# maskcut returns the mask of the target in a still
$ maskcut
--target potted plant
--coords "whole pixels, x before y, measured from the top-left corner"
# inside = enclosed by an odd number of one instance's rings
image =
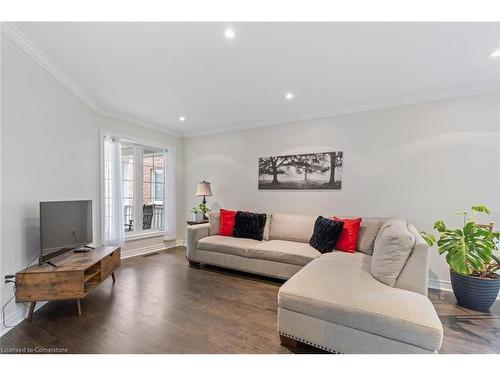
[[[198,210],[198,206],[194,206],[190,211],[192,214],[193,212],[193,221],[197,222],[198,221],[202,221],[203,217],[203,213],[202,213]]]
[[[194,207],[189,211],[192,213],[193,213],[193,221],[203,221],[205,218],[206,220],[206,213],[210,211],[206,205],[205,203],[200,203],[200,204]]]
[[[455,214],[463,215],[463,229],[451,229],[446,226],[443,220],[436,221],[433,226],[439,233],[438,241],[431,233],[420,232],[430,247],[437,243],[439,254],[446,254],[446,260],[450,267],[450,276],[453,291],[459,305],[468,308],[481,311],[488,311],[495,301],[498,295],[500,287],[500,276],[497,272],[500,268],[500,260],[498,254],[500,238],[500,232],[493,232],[476,223],[476,218],[478,213],[490,214],[489,207],[480,205],[471,207],[471,213],[464,211],[460,211]]]
[[[204,219],[208,219],[207,215],[206,215],[210,210],[206,205],[206,203],[203,203],[203,202],[199,204],[198,207],[199,212],[202,214],[202,218]]]

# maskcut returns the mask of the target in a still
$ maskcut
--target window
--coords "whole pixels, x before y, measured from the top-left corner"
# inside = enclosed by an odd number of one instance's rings
[[[129,235],[160,231],[165,230],[165,151],[149,147],[128,142],[122,141],[121,146],[122,168],[122,186],[124,214],[124,226],[125,234]]]
[[[121,145],[122,161],[122,188],[124,212],[124,220],[125,230],[129,232],[133,230],[133,225],[135,220],[134,199],[134,146]]]

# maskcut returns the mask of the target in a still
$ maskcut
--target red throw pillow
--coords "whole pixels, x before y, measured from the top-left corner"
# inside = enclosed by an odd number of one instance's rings
[[[220,209],[220,224],[219,235],[224,236],[233,236],[235,223],[235,219],[237,211],[233,211],[222,209]]]
[[[336,245],[336,249],[339,250],[352,253],[356,252],[356,248],[359,234],[360,225],[362,218],[346,219],[335,217],[334,218],[335,221],[340,221],[344,222],[343,230],[338,241]]]

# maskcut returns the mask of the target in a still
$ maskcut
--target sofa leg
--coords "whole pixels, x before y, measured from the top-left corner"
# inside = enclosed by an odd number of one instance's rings
[[[292,338],[282,335],[280,335],[280,342],[282,346],[292,349],[296,349],[298,345],[298,341]]]
[[[200,263],[198,262],[196,262],[189,260],[189,265],[195,267],[199,267],[200,265]]]

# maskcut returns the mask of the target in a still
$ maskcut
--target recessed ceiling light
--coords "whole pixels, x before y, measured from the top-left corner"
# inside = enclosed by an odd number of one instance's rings
[[[226,28],[224,32],[224,35],[226,39],[234,39],[235,35],[235,34],[234,30],[230,28]]]
[[[289,92],[285,94],[286,101],[287,100],[292,100],[294,98],[294,94],[291,92]]]
[[[500,49],[496,50],[490,53],[489,56],[491,58],[495,58],[500,57]]]
[[[187,119],[183,116],[180,116],[179,119],[180,122],[183,122]]]

